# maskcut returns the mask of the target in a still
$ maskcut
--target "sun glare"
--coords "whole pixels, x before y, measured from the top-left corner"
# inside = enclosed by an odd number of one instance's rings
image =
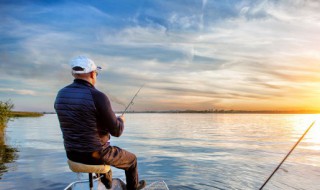
[[[320,126],[319,122],[316,121],[316,122],[313,127],[314,128],[311,128],[309,132],[306,136],[306,142],[311,142],[316,143],[317,150],[320,150]]]
[[[299,121],[295,122],[296,124],[294,127],[295,133],[300,134],[302,135],[312,123],[314,120],[315,122],[315,123],[313,127],[308,132],[302,141],[307,143],[310,144],[306,146],[309,146],[304,148],[306,148],[316,150],[320,150],[320,123],[319,117],[320,119],[320,114],[311,114],[309,115],[304,115],[304,117],[303,118],[299,118]]]

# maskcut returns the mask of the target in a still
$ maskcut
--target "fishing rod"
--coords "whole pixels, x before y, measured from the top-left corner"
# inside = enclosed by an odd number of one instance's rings
[[[144,86],[144,84],[143,84],[136,93],[133,97],[129,103],[126,107],[121,116],[123,116],[125,114],[127,110],[130,106],[131,105],[135,104],[133,102],[133,101],[136,97],[140,91]]]
[[[276,168],[273,172],[264,183],[260,188],[259,190],[262,190],[264,187],[272,177],[277,171],[288,157],[291,153],[296,147],[308,132],[312,127],[314,125],[315,121],[314,120],[312,124],[311,124],[300,138],[291,149],[289,152],[281,162]]]

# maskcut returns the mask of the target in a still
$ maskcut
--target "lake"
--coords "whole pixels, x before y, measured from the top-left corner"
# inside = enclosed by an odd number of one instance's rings
[[[197,189],[235,189],[240,190],[259,189],[264,182],[281,161],[312,122],[318,119],[320,115],[312,114],[161,114],[151,113],[149,114],[127,114],[124,134],[119,138],[112,137],[111,144],[119,146],[132,152],[138,156],[139,173],[141,179],[145,179],[149,183],[159,180],[164,180],[170,189],[186,189],[190,190]],[[37,118],[19,118],[9,121],[6,131],[5,141],[7,149],[11,150],[12,160],[1,167],[0,180],[0,189],[29,189],[36,190],[40,189],[61,190],[73,181],[80,179],[87,179],[87,175],[78,175],[70,171],[67,165],[59,123],[55,114],[50,114]],[[306,189],[311,190],[320,189],[320,135],[319,120],[313,127],[272,178],[264,189]],[[124,172],[113,168],[113,176],[125,179]]]

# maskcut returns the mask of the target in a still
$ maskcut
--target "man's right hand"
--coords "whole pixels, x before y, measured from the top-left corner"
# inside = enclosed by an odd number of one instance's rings
[[[122,123],[125,123],[125,119],[124,115],[122,115],[118,117],[124,122]]]

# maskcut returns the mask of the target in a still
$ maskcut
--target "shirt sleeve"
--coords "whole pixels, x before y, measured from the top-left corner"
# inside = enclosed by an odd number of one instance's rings
[[[91,91],[93,96],[94,101],[97,111],[97,122],[98,128],[100,132],[105,134],[109,133],[113,136],[117,137],[121,136],[122,133],[124,129],[124,124],[122,120],[116,116],[112,109],[111,104],[107,96],[103,93],[95,89]]]

